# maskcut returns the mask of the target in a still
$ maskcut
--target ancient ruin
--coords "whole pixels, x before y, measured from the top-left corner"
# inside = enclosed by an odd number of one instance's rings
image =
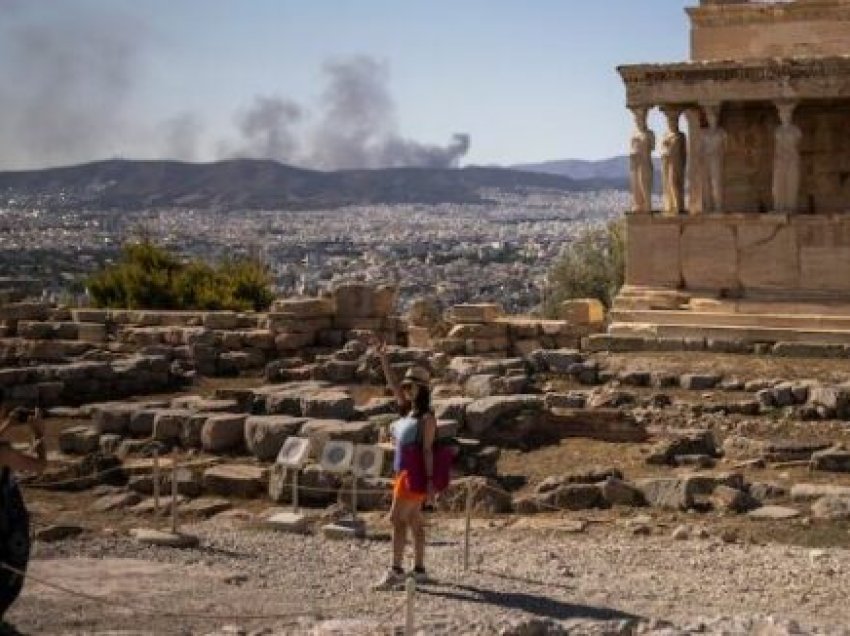
[[[691,21],[691,61],[678,63],[629,65],[618,68],[638,127],[631,142],[634,207],[628,217],[627,283],[617,299],[609,335],[648,341],[665,340],[667,348],[684,338],[704,338],[747,345],[785,341],[850,344],[850,220],[850,81],[850,3],[846,0],[807,0],[764,2],[737,0],[704,0],[687,11]],[[651,183],[648,149],[654,134],[645,126],[647,110],[658,108],[666,116],[666,131],[659,131],[663,189],[660,207],[648,205],[647,184]],[[687,122],[687,134],[679,130],[683,120]]]

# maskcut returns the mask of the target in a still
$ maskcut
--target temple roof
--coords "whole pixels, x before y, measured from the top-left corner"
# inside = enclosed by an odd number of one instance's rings
[[[823,57],[802,57],[732,61],[713,60],[664,64],[644,64],[619,66],[618,70],[626,85],[629,106],[652,106],[662,104],[690,105],[728,101],[764,101],[850,98],[850,55]]]

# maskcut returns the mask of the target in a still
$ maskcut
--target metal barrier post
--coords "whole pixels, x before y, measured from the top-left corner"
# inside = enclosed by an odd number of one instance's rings
[[[158,449],[155,448],[153,452],[153,484],[152,482],[153,490],[154,515],[159,517],[160,507],[160,475],[159,454]]]
[[[174,458],[172,462],[171,485],[171,530],[172,534],[177,534],[178,530],[178,470],[176,458]]]
[[[416,586],[415,580],[412,576],[407,578],[405,586],[406,595],[405,614],[405,627],[404,632],[405,636],[414,636],[415,624],[414,606]]]
[[[353,475],[352,498],[352,517],[355,521],[357,518],[357,512],[358,490],[358,479],[357,475]]]
[[[293,512],[297,513],[299,510],[299,492],[298,482],[299,470],[296,468],[292,468],[293,473],[292,486],[292,498]]]
[[[471,484],[467,484],[465,511],[464,547],[463,562],[464,571],[469,571],[470,547],[471,519],[472,505],[472,489]]]

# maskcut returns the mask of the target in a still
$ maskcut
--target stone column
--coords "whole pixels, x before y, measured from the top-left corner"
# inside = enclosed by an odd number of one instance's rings
[[[724,164],[727,139],[727,133],[719,124],[721,108],[720,104],[707,104],[703,106],[708,124],[707,128],[703,130],[702,151],[701,159],[703,168],[702,172],[703,178],[702,184],[704,205],[706,213],[719,213],[724,211],[724,200],[723,196],[724,182]]]
[[[664,214],[669,215],[677,215],[685,212],[685,173],[687,161],[687,140],[685,134],[679,130],[679,120],[681,113],[681,108],[676,106],[661,107],[667,121],[668,131],[664,136],[661,143],[661,152],[663,175],[664,205]]]
[[[652,209],[653,171],[652,153],[655,147],[655,134],[648,128],[647,119],[648,107],[635,107],[631,109],[634,116],[636,127],[630,141],[630,170],[632,201],[631,211],[635,213],[650,213]]]
[[[793,123],[793,114],[796,107],[796,102],[783,102],[776,102],[780,123],[775,132],[775,143],[773,177],[773,197],[774,211],[779,213],[792,214],[797,212],[800,186],[800,164],[799,147],[803,132]]]

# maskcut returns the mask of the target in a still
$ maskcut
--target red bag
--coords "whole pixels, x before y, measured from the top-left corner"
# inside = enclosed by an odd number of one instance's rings
[[[407,471],[410,490],[417,493],[427,493],[427,475],[422,445],[418,443],[410,443],[401,447],[401,468]],[[437,443],[436,440],[432,448],[433,460],[433,466],[432,483],[434,492],[440,492],[446,489],[450,482],[450,473],[455,454],[455,450],[452,445]]]

